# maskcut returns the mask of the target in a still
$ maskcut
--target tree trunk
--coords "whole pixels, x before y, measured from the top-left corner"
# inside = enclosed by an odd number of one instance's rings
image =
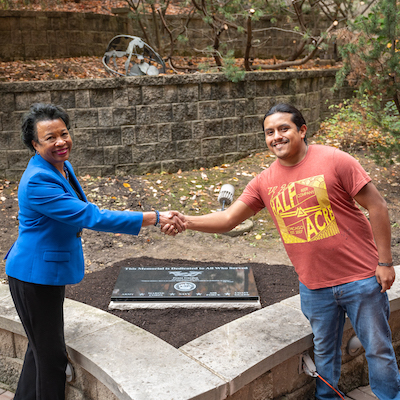
[[[247,23],[247,40],[245,53],[244,62],[245,69],[246,71],[250,71],[252,70],[251,65],[249,60],[250,56],[250,52],[252,45],[252,25],[251,16],[248,16]]]

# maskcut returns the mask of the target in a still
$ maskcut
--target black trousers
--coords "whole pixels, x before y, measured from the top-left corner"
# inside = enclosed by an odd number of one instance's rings
[[[28,345],[14,400],[65,400],[66,367],[68,362],[64,335],[64,327],[63,306],[65,295],[65,286],[39,285],[25,282],[9,277],[9,287],[15,306],[28,338]]]

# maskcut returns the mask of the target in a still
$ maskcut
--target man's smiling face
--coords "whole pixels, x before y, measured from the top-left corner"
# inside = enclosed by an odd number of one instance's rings
[[[304,140],[307,128],[305,124],[298,130],[297,125],[291,121],[292,114],[279,112],[270,115],[264,119],[264,128],[266,143],[271,152],[276,155],[282,165],[287,166],[292,166],[300,162],[304,158],[307,151],[307,146]]]

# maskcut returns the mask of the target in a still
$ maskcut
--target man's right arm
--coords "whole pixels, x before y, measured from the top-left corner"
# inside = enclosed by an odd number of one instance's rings
[[[185,227],[187,229],[210,233],[223,233],[231,230],[245,220],[253,216],[254,215],[254,211],[242,201],[238,200],[224,211],[212,213],[200,216],[185,216]]]

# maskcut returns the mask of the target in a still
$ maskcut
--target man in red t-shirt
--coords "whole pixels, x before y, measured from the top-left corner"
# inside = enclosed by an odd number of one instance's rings
[[[365,350],[368,363],[371,389],[381,400],[400,399],[400,379],[388,324],[389,304],[386,292],[394,282],[395,276],[392,260],[390,223],[386,203],[365,171],[353,157],[337,149],[325,146],[307,145],[305,120],[297,109],[287,104],[278,104],[270,109],[264,117],[263,127],[268,148],[278,158],[275,162],[250,182],[240,197],[226,211],[200,216],[185,216],[185,228],[212,233],[227,232],[265,207],[269,210],[292,262],[299,276],[302,311],[310,322],[314,336],[314,353],[317,372],[337,389],[341,365],[341,345],[346,312]],[[317,380],[316,398],[320,400],[339,398],[335,391],[321,381]],[[368,211],[369,221],[357,206],[356,202]]]

